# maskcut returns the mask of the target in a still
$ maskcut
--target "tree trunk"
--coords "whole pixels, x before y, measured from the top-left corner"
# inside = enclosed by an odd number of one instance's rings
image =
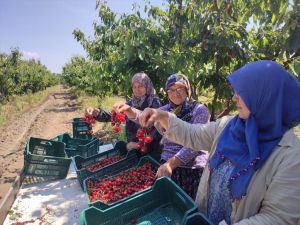
[[[218,86],[216,89],[212,103],[212,107],[210,121],[215,121],[215,111],[217,110],[215,110],[218,93],[219,89]]]
[[[234,105],[235,104],[231,101],[233,100],[229,100],[227,103],[227,107],[215,118],[218,119],[229,114],[232,109]]]

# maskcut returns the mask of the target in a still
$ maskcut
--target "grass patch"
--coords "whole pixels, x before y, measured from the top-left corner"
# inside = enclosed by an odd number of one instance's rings
[[[58,90],[59,86],[54,86],[46,89],[46,90],[34,93],[30,93],[18,96],[12,96],[8,102],[1,104],[0,105],[0,128],[5,126],[14,118],[15,118],[23,112],[41,103],[49,93],[52,93]]]
[[[95,96],[91,96],[81,93],[78,96],[78,91],[76,94],[78,98],[78,101],[80,105],[80,110],[84,110],[89,107],[99,108],[110,111],[115,103],[122,101],[125,101],[125,98],[116,96],[106,97],[102,99],[99,97]]]

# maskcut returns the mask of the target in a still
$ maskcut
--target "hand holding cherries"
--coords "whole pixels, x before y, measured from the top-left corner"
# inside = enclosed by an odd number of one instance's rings
[[[140,151],[144,153],[148,152],[148,149],[147,144],[151,143],[153,140],[153,138],[149,135],[150,129],[148,128],[141,128],[143,129],[138,129],[136,135],[137,138],[139,138],[138,147],[142,150]]]
[[[117,113],[113,110],[112,109],[111,116],[111,124],[116,127],[114,129],[116,133],[120,132],[121,130],[120,124],[125,123],[126,119],[125,120],[126,116],[124,112],[118,113]]]
[[[89,130],[88,129],[87,134],[92,134],[93,132],[92,127],[94,123],[95,125],[95,120],[93,116],[84,116],[83,118],[82,116],[82,121],[83,121],[89,124],[91,129],[92,130]]]

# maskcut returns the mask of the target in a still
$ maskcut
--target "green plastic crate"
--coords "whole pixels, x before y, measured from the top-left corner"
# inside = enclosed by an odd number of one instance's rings
[[[173,225],[177,224],[183,225],[187,216],[197,211],[197,208],[192,199],[178,186],[168,177],[163,177],[158,179],[152,187],[143,193],[138,195],[112,207],[104,210],[99,209],[93,206],[83,211],[80,216],[81,224],[84,225],[128,225],[132,224],[143,225]]]
[[[58,141],[65,143],[66,146],[65,149],[66,154],[70,157],[74,156],[79,155],[85,158],[92,156],[98,153],[99,145],[100,145],[99,140],[100,139],[95,138],[90,140],[86,139],[83,139],[71,138],[69,134],[65,133],[52,138],[51,140]]]
[[[118,141],[114,147],[114,148],[105,152],[86,158],[79,156],[72,157],[72,159],[77,174],[77,178],[80,184],[82,189],[84,190],[83,181],[87,178],[89,177],[108,166],[110,165],[108,165],[92,172],[86,169],[85,170],[85,166],[89,166],[95,164],[95,163],[107,158],[118,155],[124,156],[125,157],[121,160],[125,160],[131,157],[136,157],[135,151],[127,151],[126,146],[127,143],[123,141]]]
[[[73,118],[73,122],[84,122],[83,118],[77,117],[79,118]]]
[[[92,129],[91,125],[83,120],[82,118],[73,118],[72,124],[73,130],[73,136],[74,138],[85,139],[92,139],[93,137],[93,135],[88,133],[92,130]]]
[[[104,168],[91,176],[84,180],[83,185],[84,183],[84,189],[87,201],[89,206],[94,206],[100,209],[105,209],[111,207],[137,195],[149,189],[146,189],[137,193],[135,193],[129,196],[114,202],[110,203],[106,203],[99,200],[92,202],[90,202],[90,201],[87,188],[87,183],[90,179],[91,181],[95,180],[98,180],[104,177],[111,177],[116,176],[120,173],[126,170],[128,170],[142,165],[149,162],[157,169],[160,165],[156,160],[149,156],[145,156],[141,158],[139,161],[136,155],[135,157],[131,157],[124,160],[121,160]]]
[[[27,143],[24,154],[24,170],[26,175],[30,175],[44,177],[65,178],[68,172],[71,161],[67,156],[65,152],[65,144],[61,142],[51,141],[44,139],[30,137]]]
[[[213,224],[203,213],[197,212],[195,213],[190,215],[185,218],[184,225],[213,225]]]

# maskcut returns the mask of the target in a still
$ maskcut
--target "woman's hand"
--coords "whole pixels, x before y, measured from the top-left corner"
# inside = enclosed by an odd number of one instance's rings
[[[135,118],[136,114],[134,108],[130,106],[123,102],[118,102],[113,105],[113,109],[116,113],[120,113],[124,112],[127,116],[129,118]]]
[[[159,167],[157,172],[156,175],[158,178],[162,176],[167,176],[171,177],[172,175],[172,171],[178,167],[182,165],[182,161],[181,161],[176,157],[174,156],[171,158],[166,162]]]
[[[90,116],[94,117],[97,117],[99,114],[101,110],[96,108],[88,107],[85,111],[85,115],[88,117],[92,117]]]
[[[124,102],[118,102],[113,105],[113,110],[117,113],[125,112],[126,114],[126,111],[130,110],[130,106],[128,105]]]
[[[167,162],[163,164],[158,168],[156,175],[157,178],[159,178],[163,176],[166,176],[171,177],[172,175],[172,169],[168,162]]]
[[[149,127],[153,126],[155,122],[159,122],[162,127],[166,129],[168,128],[169,122],[169,117],[168,113],[159,109],[147,108],[141,113],[141,114],[139,118],[139,122],[142,127]]]
[[[134,149],[138,149],[138,147],[137,142],[129,142],[126,146],[127,150],[129,151]]]

